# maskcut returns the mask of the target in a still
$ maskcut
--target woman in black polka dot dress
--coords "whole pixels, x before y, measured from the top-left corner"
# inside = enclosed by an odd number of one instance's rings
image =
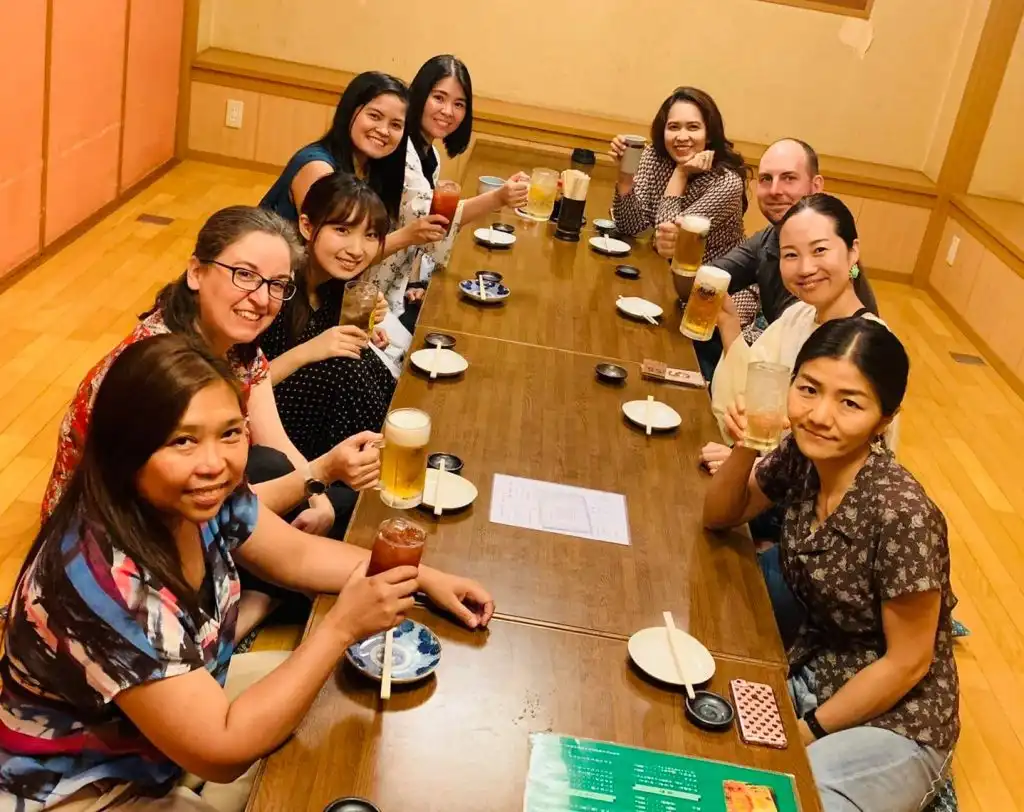
[[[308,459],[321,455],[347,437],[362,431],[380,431],[395,388],[394,376],[369,346],[371,339],[379,349],[388,346],[385,331],[375,328],[372,336],[354,325],[338,326],[346,282],[358,278],[381,254],[382,241],[388,230],[388,216],[382,201],[367,183],[345,173],[335,173],[317,180],[309,189],[302,206],[298,227],[306,243],[308,257],[304,269],[296,275],[297,293],[285,305],[259,344],[271,362],[271,377],[281,419],[289,438]],[[387,301],[380,295],[373,321],[378,324],[387,313]]]

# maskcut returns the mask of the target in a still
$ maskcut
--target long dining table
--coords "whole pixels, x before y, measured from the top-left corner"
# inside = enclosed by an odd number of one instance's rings
[[[706,391],[644,379],[640,364],[649,358],[682,369],[698,369],[691,341],[677,331],[681,316],[667,265],[645,244],[635,244],[628,259],[600,255],[589,247],[590,226],[577,244],[553,239],[554,225],[530,221],[506,211],[490,219],[514,225],[517,242],[508,250],[488,250],[466,229],[458,237],[448,267],[435,271],[413,338],[415,350],[432,331],[450,334],[470,367],[459,377],[431,379],[405,364],[391,408],[417,407],[432,415],[430,450],[458,454],[480,494],[468,510],[440,517],[418,510],[412,517],[429,531],[424,563],[479,580],[492,592],[498,610],[487,631],[469,631],[419,606],[413,615],[437,632],[444,646],[441,662],[434,676],[381,702],[377,687],[342,664],[294,735],[263,763],[248,808],[254,812],[320,812],[331,800],[348,795],[370,798],[385,812],[509,812],[522,809],[531,733],[550,732],[693,756],[793,775],[800,810],[821,809],[786,687],[786,660],[749,535],[709,532],[702,527],[701,512],[708,477],[698,469],[697,451],[718,434]],[[626,647],[630,634],[662,623],[664,610],[711,651],[717,667],[708,689],[728,697],[732,678],[769,684],[777,697],[790,744],[782,750],[746,745],[735,727],[723,733],[703,732],[684,718],[682,693],[652,682],[630,663]],[[622,494],[628,507],[629,544],[614,544],[491,522],[492,481],[499,474]],[[621,403],[652,396],[672,407],[683,419],[678,430],[649,436],[623,418]],[[370,548],[380,521],[396,514],[371,491],[360,498],[345,541]],[[460,295],[458,284],[481,270],[499,271],[512,294],[502,304],[482,305]],[[641,296],[664,308],[657,325],[625,318],[615,309],[618,296]],[[628,370],[625,383],[611,387],[595,377],[595,365],[607,360]],[[335,599],[319,596],[306,631],[317,625]],[[640,279],[626,280],[613,272],[624,261],[640,269]]]

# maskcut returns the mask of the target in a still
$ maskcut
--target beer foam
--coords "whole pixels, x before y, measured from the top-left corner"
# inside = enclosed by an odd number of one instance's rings
[[[680,221],[683,229],[694,234],[706,235],[709,231],[711,226],[711,222],[708,218],[697,215],[684,215]]]
[[[731,280],[731,275],[727,272],[717,267],[708,265],[700,266],[700,268],[697,273],[697,281],[705,283],[711,287],[721,290],[727,290]]]
[[[431,424],[429,415],[417,409],[400,409],[390,413],[385,423],[384,432],[386,442],[411,448],[421,448],[429,443]]]

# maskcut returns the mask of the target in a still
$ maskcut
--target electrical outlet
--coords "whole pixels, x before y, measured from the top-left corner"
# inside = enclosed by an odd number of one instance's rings
[[[949,248],[947,252],[946,259],[947,265],[951,266],[954,264],[960,244],[960,239],[958,236],[954,235],[951,240]]]
[[[236,129],[240,129],[243,123],[244,103],[240,100],[236,100],[230,99],[227,103],[225,122],[226,127]]]

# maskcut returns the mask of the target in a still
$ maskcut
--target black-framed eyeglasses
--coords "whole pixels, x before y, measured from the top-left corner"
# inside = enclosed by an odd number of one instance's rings
[[[254,270],[242,267],[232,266],[213,259],[202,261],[206,264],[216,265],[232,272],[232,283],[237,287],[248,292],[257,292],[263,285],[267,286],[270,297],[282,301],[287,301],[294,297],[297,289],[294,282],[277,279],[267,279]]]

